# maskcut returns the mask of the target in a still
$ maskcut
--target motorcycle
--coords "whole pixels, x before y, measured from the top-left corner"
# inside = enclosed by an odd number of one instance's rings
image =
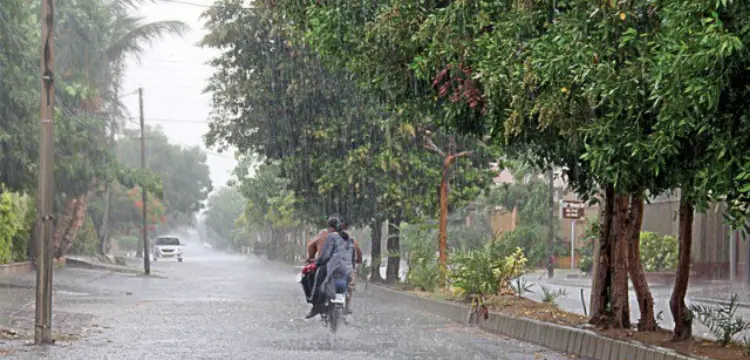
[[[335,296],[326,300],[325,307],[326,310],[321,314],[321,317],[332,333],[335,333],[338,329],[340,322],[345,321],[344,311],[348,295],[348,283],[346,279],[335,279]]]
[[[325,326],[330,328],[331,332],[334,333],[338,330],[339,325],[342,321],[346,323],[347,319],[344,314],[348,297],[348,282],[346,278],[334,279],[335,291],[334,296],[327,299],[323,305],[325,310],[319,315]],[[308,302],[312,303],[313,289],[317,286],[314,282],[316,267],[314,263],[309,262],[302,270],[302,277],[301,281],[306,293]],[[313,281],[312,285],[309,281]]]

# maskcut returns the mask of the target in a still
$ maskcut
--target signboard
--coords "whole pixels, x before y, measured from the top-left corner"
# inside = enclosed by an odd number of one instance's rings
[[[562,218],[575,220],[580,219],[584,217],[584,210],[585,206],[582,202],[578,201],[563,201],[562,208]]]

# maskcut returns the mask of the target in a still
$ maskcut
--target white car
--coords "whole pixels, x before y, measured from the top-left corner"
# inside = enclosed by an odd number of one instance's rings
[[[179,262],[183,262],[183,244],[178,237],[171,236],[162,236],[156,238],[154,247],[153,256],[154,261],[157,261],[158,258],[176,258]]]

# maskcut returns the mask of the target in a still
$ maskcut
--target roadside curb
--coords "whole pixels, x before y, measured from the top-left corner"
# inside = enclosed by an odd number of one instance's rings
[[[72,258],[67,258],[65,264],[66,266],[89,269],[131,274],[138,275],[144,275],[144,272],[142,270],[133,268],[113,265],[101,264],[95,263],[88,261],[80,259]],[[156,274],[152,271],[151,277],[162,278],[166,278],[166,277]]]
[[[478,325],[482,330],[492,333],[506,336],[568,354],[599,360],[699,360],[701,359],[679,354],[669,349],[647,345],[632,341],[622,341],[600,335],[592,331],[521,318],[517,318],[497,313],[490,313],[489,318]],[[425,311],[448,319],[455,322],[465,323],[469,313],[469,307],[444,301],[429,299],[367,283],[364,288],[364,293],[374,298]]]

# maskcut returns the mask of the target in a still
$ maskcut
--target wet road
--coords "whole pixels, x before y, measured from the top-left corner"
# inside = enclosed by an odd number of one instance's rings
[[[251,257],[229,255],[202,249],[187,248],[185,262],[159,261],[153,267],[166,278],[147,278],[124,274],[107,273],[91,277],[83,284],[80,280],[71,290],[57,293],[56,310],[91,315],[91,321],[86,334],[76,341],[46,348],[29,347],[6,358],[15,359],[263,359],[271,360],[320,359],[396,360],[401,359],[551,359],[565,359],[565,357],[532,345],[466,328],[431,315],[413,310],[392,308],[388,303],[355,296],[353,322],[334,335],[329,333],[319,320],[302,320],[308,308],[302,297],[296,271],[287,266]]]

